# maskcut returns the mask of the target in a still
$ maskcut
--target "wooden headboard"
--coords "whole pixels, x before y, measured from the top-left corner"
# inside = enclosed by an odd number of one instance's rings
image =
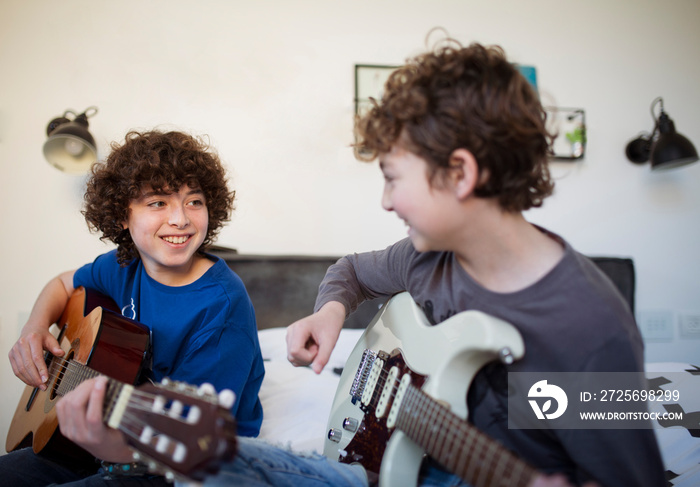
[[[335,263],[339,257],[325,256],[289,256],[253,255],[239,254],[234,250],[215,247],[208,251],[222,258],[240,276],[246,287],[255,309],[258,329],[288,326],[295,321],[312,313],[319,286],[329,266]],[[347,318],[344,328],[365,328],[387,298],[383,298],[365,302]]]

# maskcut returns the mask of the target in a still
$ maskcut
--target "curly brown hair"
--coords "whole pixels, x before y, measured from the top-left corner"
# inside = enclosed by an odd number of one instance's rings
[[[83,214],[91,231],[102,232],[101,240],[108,240],[117,244],[117,259],[122,266],[140,257],[128,229],[123,229],[123,222],[127,221],[130,203],[141,196],[145,186],[149,186],[156,192],[170,193],[177,192],[184,185],[202,190],[205,198],[209,221],[206,238],[198,251],[203,252],[205,248],[213,242],[226,221],[230,219],[236,192],[229,190],[225,170],[217,154],[201,139],[178,131],[162,132],[154,130],[145,132],[131,131],[126,134],[124,144],[112,143],[112,151],[105,161],[94,165],[85,191]]]
[[[504,211],[520,211],[539,206],[554,190],[547,163],[552,137],[545,127],[546,114],[534,89],[514,65],[507,60],[503,50],[497,46],[486,47],[476,43],[464,47],[449,38],[441,47],[408,60],[406,65],[399,68],[389,76],[381,101],[374,100],[372,108],[357,120],[355,152],[358,160],[371,161],[397,143],[427,161],[429,167],[428,176],[432,184],[438,174],[446,174],[451,153],[462,147],[473,154],[479,166],[480,183],[475,189],[475,195],[482,197],[496,197]]]

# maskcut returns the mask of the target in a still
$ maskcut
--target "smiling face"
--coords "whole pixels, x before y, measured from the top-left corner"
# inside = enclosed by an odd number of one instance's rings
[[[442,250],[451,250],[454,241],[459,232],[459,201],[448,180],[431,185],[428,174],[428,166],[424,159],[395,143],[390,152],[380,155],[380,165],[385,181],[382,199],[382,205],[385,210],[394,212],[408,225],[408,235],[417,251]],[[441,180],[438,175],[434,181]]]
[[[208,213],[205,199],[201,190],[183,185],[178,192],[168,193],[153,192],[150,187],[145,187],[141,196],[130,203],[128,220],[122,225],[128,229],[148,274],[160,282],[166,284],[175,280],[181,281],[193,272],[197,251],[206,238],[208,226]]]

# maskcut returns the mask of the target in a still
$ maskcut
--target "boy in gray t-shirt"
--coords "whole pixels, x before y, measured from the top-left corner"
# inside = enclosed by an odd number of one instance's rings
[[[582,372],[643,371],[643,342],[629,309],[610,281],[592,263],[555,234],[526,222],[522,212],[540,205],[553,189],[546,161],[552,137],[545,128],[546,117],[534,90],[498,48],[486,48],[476,44],[463,48],[455,43],[415,58],[390,76],[383,96],[358,123],[358,157],[370,160],[378,157],[385,180],[382,206],[406,221],[409,237],[381,251],[350,255],[329,268],[319,292],[314,314],[289,326],[287,341],[290,361],[296,365],[310,365],[318,373],[325,367],[347,314],[365,299],[408,291],[434,325],[463,310],[480,310],[515,325],[525,341],[525,357],[511,365],[488,365],[477,375],[467,397],[471,423],[543,472],[560,474],[546,480],[559,479],[579,484],[592,480],[606,486],[658,486],[664,484],[663,466],[652,429],[608,430],[509,430],[507,419],[507,372],[531,371]],[[437,467],[426,464],[425,475]]]

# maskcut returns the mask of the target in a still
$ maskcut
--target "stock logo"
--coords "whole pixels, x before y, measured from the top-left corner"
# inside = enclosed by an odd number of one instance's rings
[[[563,415],[567,408],[568,404],[568,400],[566,394],[563,389],[553,384],[548,384],[546,380],[542,380],[535,383],[530,389],[528,394],[529,402],[534,412],[538,419],[556,419]],[[550,412],[553,406],[553,399],[556,403],[556,410]],[[541,409],[539,403],[546,399],[543,403]]]

